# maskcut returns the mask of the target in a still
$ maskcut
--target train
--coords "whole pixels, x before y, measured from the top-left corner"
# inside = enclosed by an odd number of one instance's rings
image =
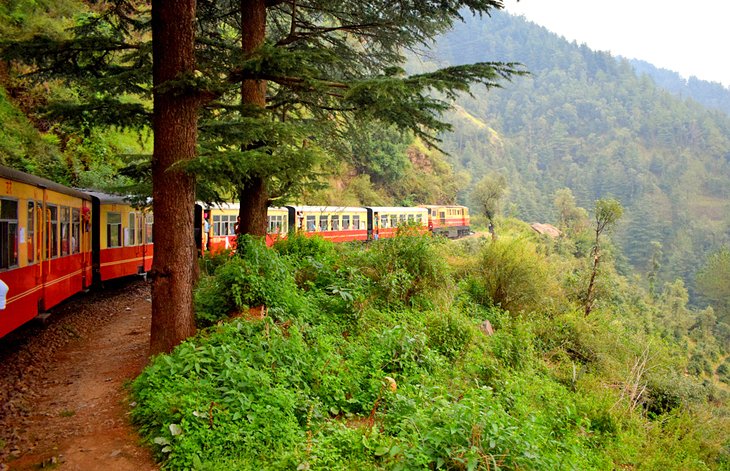
[[[154,252],[153,232],[154,216],[150,208],[136,208],[126,197],[72,188],[4,166],[0,166],[0,338],[49,310],[71,296],[111,279],[147,273],[151,268]],[[431,233],[453,238],[464,236],[470,232],[468,208],[456,205],[426,205],[414,207],[286,206],[269,208],[266,242],[269,246],[296,230],[309,237],[316,236],[335,242],[375,240],[394,236],[399,225],[409,224]],[[219,252],[235,247],[238,204],[209,205],[199,202],[195,208],[195,238],[200,252]]]
[[[334,242],[366,241],[394,237],[398,227],[407,224],[422,228],[423,231],[452,238],[462,237],[470,233],[470,225],[468,208],[456,205],[424,205],[416,207],[360,207],[338,206],[289,206],[268,208],[268,215],[266,242],[269,247],[279,239],[287,236],[290,231],[296,231],[310,237],[315,235]],[[201,251],[216,252],[231,248],[235,245],[236,231],[235,227],[239,211],[239,204],[224,203],[210,206],[196,205],[196,231],[203,234],[202,239],[198,237],[198,246]],[[203,221],[200,226],[197,221]]]

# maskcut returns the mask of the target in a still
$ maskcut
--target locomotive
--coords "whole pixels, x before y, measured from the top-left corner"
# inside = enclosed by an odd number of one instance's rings
[[[125,197],[71,188],[0,165],[0,338],[75,294],[111,279],[145,273],[151,269],[154,250],[152,231],[154,220],[152,210],[135,208]],[[394,236],[398,226],[408,224],[436,234],[454,238],[468,234],[470,230],[468,208],[461,206],[428,205],[415,207],[367,207],[301,206],[272,207],[268,209],[267,245],[271,246],[277,240],[294,231],[302,232],[306,236],[318,236],[335,242],[375,240]],[[238,204],[205,205],[199,202],[195,209],[195,225],[196,243],[200,251],[222,251],[235,245]]]

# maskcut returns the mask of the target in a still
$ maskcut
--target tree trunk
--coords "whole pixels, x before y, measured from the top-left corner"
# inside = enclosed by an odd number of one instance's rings
[[[239,233],[265,236],[267,227],[268,190],[265,176],[257,175],[251,175],[249,180],[238,189],[240,207],[239,212]],[[245,56],[251,54],[264,44],[266,27],[266,0],[241,0],[242,50]],[[241,87],[241,106],[252,105],[263,109],[266,105],[266,81],[260,80],[243,80]]]
[[[268,224],[267,215],[267,210],[269,201],[265,178],[256,177],[244,186],[239,188],[239,201],[241,202],[239,212],[240,221],[239,226],[239,233],[244,234],[249,234],[257,236],[265,236]]]
[[[599,264],[600,256],[600,248],[598,245],[598,233],[597,235],[595,245],[593,250],[594,260],[593,266],[589,283],[587,290],[586,297],[584,313],[585,317],[589,316],[592,310],[594,301],[595,281],[597,274]]]
[[[196,156],[198,98],[194,93],[171,89],[163,92],[155,91],[153,115],[154,145],[152,165],[154,224],[153,228],[154,250],[153,266],[150,274],[152,281],[152,318],[150,354],[169,352],[179,343],[195,333],[192,290],[195,279],[196,258],[193,217],[195,198],[195,177],[174,166]],[[166,82],[177,78],[186,73],[191,74],[195,71],[194,49],[196,0],[152,0],[153,80],[155,90]]]

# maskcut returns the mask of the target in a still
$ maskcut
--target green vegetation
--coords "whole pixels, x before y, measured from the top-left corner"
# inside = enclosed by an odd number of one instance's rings
[[[628,265],[645,276],[641,283],[660,285],[682,277],[695,307],[699,305],[695,275],[709,254],[730,243],[730,117],[725,113],[708,109],[688,98],[688,90],[682,90],[681,100],[662,88],[666,81],[654,82],[649,76],[638,76],[628,61],[572,43],[528,21],[496,11],[487,22],[471,19],[437,39],[432,62],[419,66],[429,68],[470,62],[483,56],[522,62],[532,75],[515,79],[506,87],[458,100],[459,110],[451,115],[454,131],[443,135],[443,149],[449,152],[455,173],[468,172],[474,179],[462,188],[468,193],[484,175],[497,171],[506,177],[510,191],[503,201],[504,213],[530,222],[559,223],[568,215],[553,213],[555,192],[568,187],[578,207],[591,208],[595,199],[614,198],[624,206],[624,216],[616,227],[615,242],[620,245],[628,263],[619,267],[628,274]],[[715,99],[726,101],[730,93],[718,84],[705,84],[705,104]],[[662,244],[661,258],[657,259],[652,241]]]
[[[317,238],[294,237],[278,242],[272,251],[257,239],[241,237],[236,255],[206,260],[196,299],[199,324],[209,326],[167,355],[158,356],[131,386],[134,399],[133,420],[166,469],[650,469],[721,469],[730,463],[727,391],[720,381],[727,376],[724,351],[700,319],[707,314],[690,310],[682,286],[655,299],[614,271],[610,245],[605,242],[601,285],[591,317],[583,317],[581,295],[593,261],[562,250],[573,242],[538,237],[519,221],[499,220],[502,230],[498,241],[481,238],[452,242],[405,230],[399,237],[364,244],[332,244]],[[699,320],[695,326],[677,326],[667,313],[672,309]],[[710,372],[690,367],[708,361]],[[484,325],[487,319],[495,331],[491,335]]]

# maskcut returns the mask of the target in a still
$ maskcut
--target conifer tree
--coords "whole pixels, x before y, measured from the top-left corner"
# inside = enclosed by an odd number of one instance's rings
[[[181,164],[195,157],[197,137],[197,109],[202,98],[199,89],[193,84],[195,67],[195,0],[153,1],[151,12],[144,2],[120,0],[100,6],[80,19],[68,39],[39,34],[21,42],[3,42],[2,56],[13,63],[22,62],[31,66],[29,74],[38,81],[52,79],[66,81],[76,93],[71,99],[52,103],[48,110],[49,115],[64,120],[67,125],[112,127],[154,130],[154,154],[145,165],[152,177],[155,251],[152,272],[152,325],[150,349],[151,354],[169,351],[181,341],[195,332],[192,301],[192,290],[196,266],[192,216],[195,199],[195,179]]]
[[[152,162],[152,186],[154,217],[153,235],[155,246],[152,270],[152,318],[150,348],[150,354],[169,352],[179,343],[195,333],[192,292],[197,266],[197,257],[193,231],[193,213],[195,202],[195,177],[179,165],[196,157],[198,109],[200,98],[197,91],[177,87],[172,84],[195,71],[195,0],[152,0],[153,83],[154,87],[154,148]]]
[[[208,108],[213,119],[204,126],[203,156],[195,165],[200,174],[213,175],[216,183],[241,199],[241,231],[264,236],[266,227],[266,209],[273,199],[285,195],[305,183],[316,169],[314,162],[324,154],[338,152],[347,127],[374,120],[408,130],[432,144],[437,143],[436,134],[451,128],[439,118],[459,92],[468,92],[470,85],[498,86],[499,81],[523,72],[517,64],[487,62],[453,67],[408,77],[400,67],[406,50],[427,46],[429,41],[461,17],[460,9],[465,8],[476,14],[488,13],[490,9],[503,7],[500,1],[394,2],[383,0],[333,2],[324,0],[276,1],[246,0],[239,3],[201,1],[200,23],[204,31],[203,49],[217,70],[224,70],[218,81],[212,79],[208,89],[219,91],[221,99],[213,101]],[[231,91],[241,81],[240,102],[237,107]],[[241,54],[234,50],[234,30],[240,34]]]
[[[439,116],[461,92],[468,92],[471,85],[498,86],[500,81],[524,72],[518,64],[485,62],[408,76],[400,67],[406,50],[428,46],[428,41],[461,17],[461,8],[473,14],[488,14],[492,8],[503,8],[500,0],[451,0],[435,2],[375,0],[338,2],[330,0],[200,0],[197,5],[195,60],[184,60],[176,74],[154,82],[156,98],[170,99],[185,108],[184,147],[169,150],[178,160],[154,160],[140,167],[152,178],[156,199],[154,206],[157,227],[169,232],[155,237],[156,255],[180,256],[179,263],[192,265],[188,256],[194,221],[185,209],[182,217],[166,219],[165,212],[173,209],[163,200],[172,192],[181,192],[175,208],[192,203],[191,186],[194,180],[181,171],[196,172],[201,179],[243,199],[241,213],[243,231],[264,235],[267,207],[271,199],[291,193],[315,176],[317,158],[336,152],[347,127],[365,121],[378,121],[410,131],[433,145],[439,132],[451,129]],[[30,64],[36,80],[61,79],[73,85],[76,94],[66,101],[53,103],[48,111],[68,123],[147,129],[159,119],[172,119],[175,111],[152,109],[153,75],[149,12],[144,1],[118,0],[91,6],[95,9],[79,20],[69,40],[39,34],[27,40],[1,43],[3,60]],[[154,262],[154,279],[181,294],[180,311],[166,326],[188,326],[193,276]],[[191,159],[189,144],[194,141],[192,106],[204,105],[199,159]],[[153,311],[174,312],[159,299],[153,302]],[[179,53],[178,45],[170,43],[171,54]],[[187,5],[180,12],[190,13]]]

